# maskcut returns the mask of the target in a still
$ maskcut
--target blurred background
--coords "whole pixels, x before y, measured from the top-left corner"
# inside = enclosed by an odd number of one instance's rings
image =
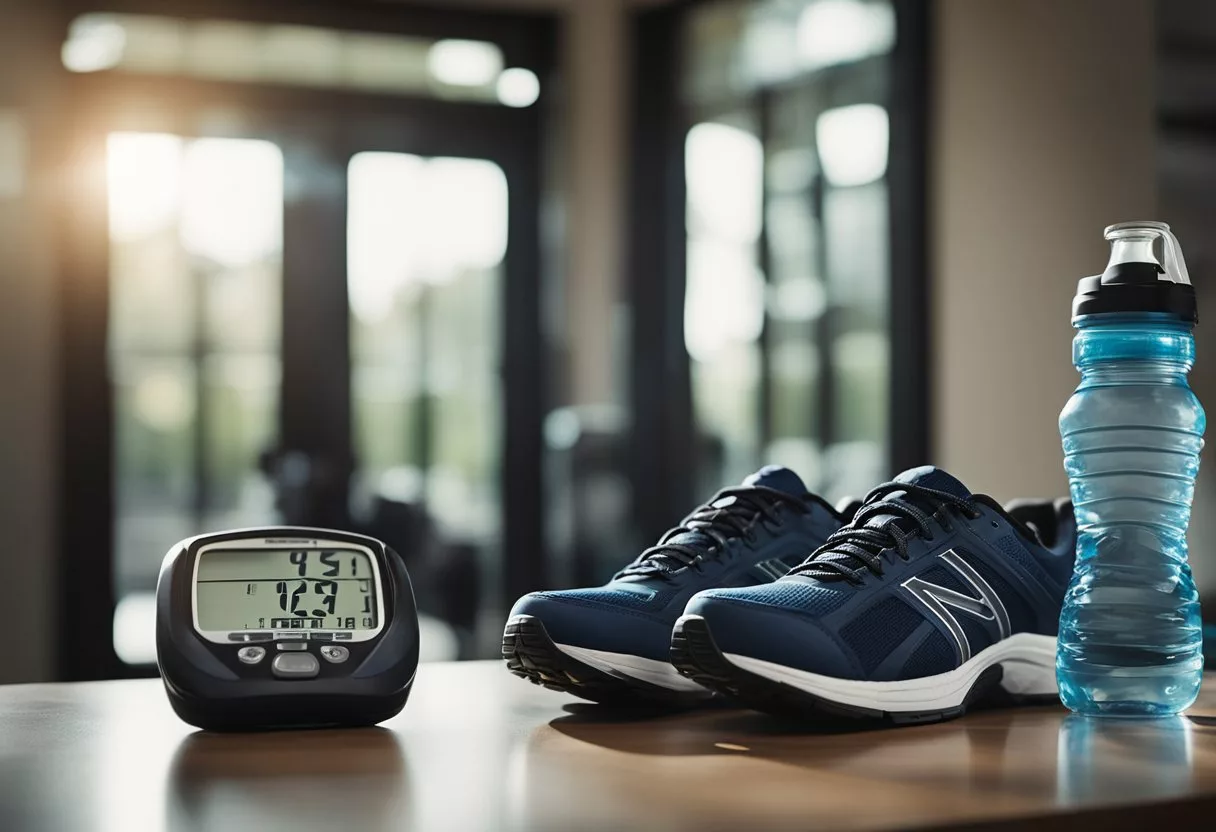
[[[0,682],[153,674],[152,596],[162,555],[175,540],[207,530],[281,522],[347,528],[384,538],[405,555],[418,589],[428,659],[494,657],[509,604],[530,589],[601,582],[709,494],[767,462],[787,464],[828,499],[860,494],[901,468],[932,461],[999,499],[1065,494],[1056,416],[1072,389],[1070,302],[1077,279],[1105,265],[1104,225],[1131,219],[1166,219],[1180,236],[1204,309],[1216,309],[1216,243],[1209,232],[1216,161],[1216,10],[1201,0],[429,0],[0,0],[0,522],[0,597],[12,628]],[[1201,590],[1216,590],[1216,471],[1206,466],[1198,490],[1191,552]],[[1216,403],[1216,336],[1199,327],[1199,398]]]

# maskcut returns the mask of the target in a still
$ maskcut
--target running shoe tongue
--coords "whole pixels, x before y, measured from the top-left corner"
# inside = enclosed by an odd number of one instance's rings
[[[945,471],[932,466],[922,466],[906,470],[894,478],[892,482],[919,486],[949,493],[962,498],[968,498],[972,495],[961,482]],[[878,513],[868,519],[864,525],[876,528],[883,527],[894,518],[905,531],[911,531],[915,526],[907,517]],[[895,493],[884,497],[884,501],[905,501],[905,493]],[[931,511],[932,507],[920,506]],[[912,500],[913,504],[920,502]]]
[[[936,507],[923,499],[905,492],[897,491],[885,495],[877,502],[862,509],[866,514],[864,527],[882,529],[894,524],[907,533],[913,533],[918,527],[914,520],[893,506],[887,510],[888,505],[899,503],[916,506],[927,513],[932,513]],[[961,482],[946,472],[933,466],[923,466],[905,471],[893,479],[892,483],[927,488],[947,493],[965,499],[970,498],[971,494]],[[822,564],[835,563],[851,571],[862,567],[860,559],[847,551],[829,549],[816,556],[812,562]],[[867,542],[862,547],[871,550],[874,544]],[[818,577],[833,577],[830,573]]]
[[[800,497],[808,493],[804,483],[796,473],[789,469],[781,466],[770,465],[764,467],[745,478],[741,485],[745,487],[762,487],[769,488]],[[708,546],[714,543],[713,539],[695,529],[691,529],[672,538],[669,542],[697,546]],[[735,497],[726,497],[712,505],[716,507],[724,507],[734,503]]]
[[[965,499],[971,497],[969,490],[957,479],[943,470],[932,466],[927,465],[906,470],[894,478],[893,482],[916,485],[935,490],[946,492]]]
[[[790,469],[780,466],[770,465],[762,468],[744,479],[742,485],[749,487],[766,487],[799,497],[808,493],[808,489],[798,475]]]

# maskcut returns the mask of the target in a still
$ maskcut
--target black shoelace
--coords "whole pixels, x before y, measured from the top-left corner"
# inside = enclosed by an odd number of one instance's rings
[[[845,580],[855,584],[862,582],[866,570],[880,578],[883,574],[883,553],[890,550],[903,560],[908,560],[908,542],[917,537],[932,541],[934,537],[934,522],[949,534],[953,527],[948,516],[955,510],[971,520],[981,516],[970,499],[922,486],[893,482],[878,486],[869,493],[850,523],[832,534],[808,559],[789,574],[812,577],[822,581]],[[866,526],[867,522],[877,517],[889,517],[888,522],[875,526]],[[932,507],[932,513],[926,511],[915,503]]]
[[[721,490],[708,502],[695,510],[676,527],[666,532],[657,544],[644,551],[635,561],[618,573],[617,578],[633,575],[668,575],[685,568],[700,568],[701,563],[726,551],[732,540],[742,539],[752,543],[756,538],[756,524],[762,524],[773,533],[785,522],[779,508],[784,505],[804,515],[810,510],[800,498],[778,490],[762,486],[740,486]],[[735,498],[728,505],[715,505],[729,498]]]

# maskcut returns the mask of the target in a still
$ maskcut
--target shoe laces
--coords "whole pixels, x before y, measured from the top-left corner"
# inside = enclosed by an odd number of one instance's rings
[[[757,539],[756,528],[759,523],[773,532],[785,523],[780,507],[786,506],[803,515],[811,511],[802,498],[766,486],[737,486],[723,489],[681,521],[680,525],[667,531],[656,545],[649,548],[615,576],[668,575],[686,568],[700,568],[700,564],[727,552],[734,541],[741,540],[751,544]]]
[[[981,516],[972,499],[918,485],[894,482],[878,486],[869,493],[849,524],[836,531],[803,563],[788,574],[810,577],[823,581],[844,580],[860,585],[867,572],[883,577],[883,553],[890,551],[903,560],[909,560],[908,543],[917,537],[930,541],[934,539],[934,522],[947,533],[954,531],[949,515],[956,511],[971,520]],[[873,525],[867,523],[881,517],[887,520]],[[923,510],[922,505],[930,508],[932,512]]]

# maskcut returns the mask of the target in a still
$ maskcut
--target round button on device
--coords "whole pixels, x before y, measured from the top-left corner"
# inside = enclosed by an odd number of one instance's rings
[[[326,645],[320,648],[320,654],[328,661],[332,663],[341,663],[346,661],[349,657],[349,652],[348,648],[338,645]]]
[[[237,654],[240,661],[246,664],[257,664],[266,656],[266,648],[259,646],[247,646],[239,650]]]

